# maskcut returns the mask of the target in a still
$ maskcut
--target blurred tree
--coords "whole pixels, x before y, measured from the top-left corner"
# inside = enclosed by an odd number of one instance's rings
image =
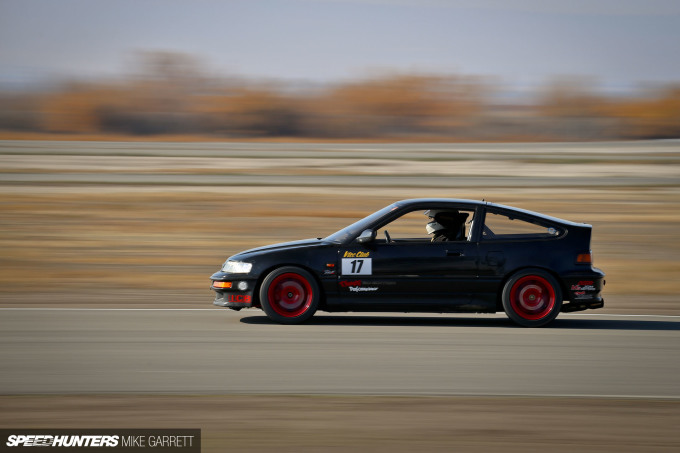
[[[43,128],[43,122],[40,110],[42,99],[39,94],[29,93],[0,93],[0,130],[32,132],[39,131]]]
[[[150,51],[137,53],[133,62],[132,76],[121,87],[116,100],[100,106],[98,112],[102,129],[107,132],[141,135],[154,134],[171,134],[198,133],[197,125],[198,119],[193,112],[196,97],[207,89],[208,80],[198,59],[190,55],[175,52]]]
[[[592,117],[602,115],[602,108],[605,103],[605,99],[596,93],[594,89],[595,82],[591,78],[577,77],[567,77],[554,80],[541,90],[539,96],[538,109],[540,114],[555,117]]]
[[[279,83],[209,77],[201,61],[194,56],[175,52],[153,51],[135,53],[129,77],[114,82],[98,83],[70,82],[48,91],[0,95],[0,129],[90,134],[101,132],[130,135],[159,134],[208,134],[229,137],[270,137],[379,138],[437,138],[463,140],[587,140],[629,138],[680,138],[680,85],[644,91],[633,97],[608,96],[598,92],[592,78],[569,77],[552,80],[532,99],[524,98],[515,102],[500,102],[493,96],[494,86],[479,77],[453,75],[393,74],[320,88],[296,87]]]
[[[306,104],[321,115],[314,117],[312,129],[319,129],[326,135],[349,136],[355,135],[364,136],[401,135],[418,134],[454,134],[481,110],[482,98],[478,84],[462,78],[413,75],[399,75],[347,84],[335,88],[316,102]]]
[[[44,126],[46,131],[60,133],[92,133],[101,131],[101,124],[98,112],[102,105],[108,102],[114,102],[117,98],[116,93],[109,89],[88,84],[75,82],[67,84],[59,91],[48,94],[44,97],[41,109],[44,115]]]
[[[542,123],[542,127],[549,137],[564,140],[593,140],[609,138],[616,138],[611,134],[616,134],[611,121],[607,113],[610,101],[604,96],[597,93],[594,88],[595,84],[594,80],[588,77],[579,77],[569,76],[555,79],[542,89],[539,95],[536,121]]]
[[[297,100],[291,97],[282,95],[266,88],[244,88],[232,88],[226,93],[202,97],[198,110],[205,115],[205,125],[210,132],[233,134],[241,136],[295,136],[300,135],[299,122],[300,114]]]
[[[619,101],[613,104],[610,115],[619,119],[622,123],[621,134],[623,138],[646,139],[680,138],[680,85],[670,85],[659,89],[648,90],[644,96]]]

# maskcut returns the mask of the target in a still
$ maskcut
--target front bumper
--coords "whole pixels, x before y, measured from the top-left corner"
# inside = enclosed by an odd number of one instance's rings
[[[217,306],[229,308],[248,308],[253,306],[253,298],[252,293],[242,292],[237,293],[233,292],[215,291],[216,292],[213,304]]]
[[[217,306],[235,309],[248,308],[254,306],[254,292],[256,283],[255,279],[244,278],[240,275],[228,274],[221,272],[211,275],[211,290],[215,291],[215,297],[213,304]]]

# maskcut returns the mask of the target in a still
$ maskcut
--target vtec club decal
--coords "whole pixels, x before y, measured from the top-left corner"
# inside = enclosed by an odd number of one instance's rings
[[[355,252],[345,251],[343,258],[367,258],[370,256],[370,252],[365,252],[359,251]]]

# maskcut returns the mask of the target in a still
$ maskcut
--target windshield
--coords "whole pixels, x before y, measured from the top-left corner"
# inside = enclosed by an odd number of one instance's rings
[[[398,208],[397,204],[393,204],[382,209],[348,226],[332,234],[323,240],[336,243],[344,243],[350,239],[356,237],[364,230],[368,228],[376,222],[380,218],[384,216]]]

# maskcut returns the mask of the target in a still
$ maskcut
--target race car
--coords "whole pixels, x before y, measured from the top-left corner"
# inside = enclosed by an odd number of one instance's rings
[[[559,313],[601,308],[605,304],[601,295],[605,274],[593,266],[593,256],[590,248],[592,225],[568,221],[530,211],[484,201],[428,198],[398,201],[326,237],[277,244],[244,251],[228,258],[220,270],[211,276],[215,305],[236,310],[252,307],[261,308],[271,320],[284,324],[297,324],[309,320],[317,310],[337,312],[505,313],[509,319],[522,326],[535,327],[546,325],[555,319]]]

